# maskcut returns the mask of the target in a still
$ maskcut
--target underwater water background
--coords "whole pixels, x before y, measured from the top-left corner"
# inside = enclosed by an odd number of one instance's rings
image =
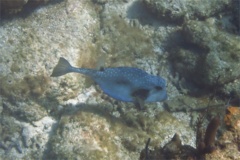
[[[189,157],[193,159],[238,159],[240,155],[240,110],[240,71],[240,0],[204,0],[200,1],[184,0],[177,1],[155,0],[13,0],[9,1],[0,0],[0,131],[0,159],[8,160],[17,159],[70,159],[88,160],[101,159],[119,160],[148,159],[185,159]],[[159,76],[166,80],[167,84],[166,88],[168,99],[162,102],[144,103],[144,109],[140,110],[132,103],[125,103],[112,98],[103,93],[100,87],[89,78],[83,75],[71,73],[60,77],[50,77],[54,68],[60,57],[66,58],[73,66],[96,69],[125,66],[139,68],[152,75]]]

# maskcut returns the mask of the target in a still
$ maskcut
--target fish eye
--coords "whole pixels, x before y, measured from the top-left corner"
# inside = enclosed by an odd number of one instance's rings
[[[157,90],[161,90],[164,89],[160,86],[155,86],[155,89]]]

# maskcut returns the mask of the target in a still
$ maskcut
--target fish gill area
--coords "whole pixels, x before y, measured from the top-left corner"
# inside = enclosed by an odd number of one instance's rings
[[[15,159],[74,160],[125,160],[190,159],[223,160],[230,159],[234,160],[240,158],[240,76],[240,0],[204,0],[200,1],[184,0],[179,1],[163,0],[10,0],[0,0],[0,159],[9,160]],[[163,77],[167,82],[168,99],[164,102],[146,103],[143,110],[138,110],[133,103],[125,103],[117,101],[105,95],[93,81],[83,75],[71,73],[57,78],[49,77],[60,56],[69,60],[74,66],[98,69],[102,67],[109,67],[128,66],[140,68],[151,74]]]

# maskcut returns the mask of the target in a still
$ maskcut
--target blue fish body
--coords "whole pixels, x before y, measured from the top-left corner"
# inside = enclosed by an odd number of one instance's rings
[[[118,100],[128,102],[134,102],[136,98],[140,98],[145,102],[155,102],[162,101],[167,99],[166,86],[166,82],[162,77],[156,76],[151,75],[140,69],[131,67],[123,67],[109,68],[105,68],[101,70],[97,70],[84,68],[76,68],[71,66],[69,62],[65,59],[61,57],[56,67],[55,67],[51,76],[55,77],[63,75],[67,73],[74,72],[80,73],[88,76],[96,82],[100,87],[103,91],[105,93],[109,96]]]

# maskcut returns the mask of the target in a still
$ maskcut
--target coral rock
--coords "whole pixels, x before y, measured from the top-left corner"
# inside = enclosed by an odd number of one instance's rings
[[[222,11],[228,6],[231,4],[231,0],[210,0],[212,1],[206,0],[199,1],[185,0],[176,1],[156,0],[143,0],[146,6],[154,12],[159,16],[167,19],[173,21],[181,21],[186,18],[188,19],[199,18],[205,18],[213,15],[218,13]]]
[[[239,107],[231,106],[226,109],[226,114],[224,118],[224,121],[227,127],[229,127],[229,129],[237,130],[240,131],[240,109]]]

